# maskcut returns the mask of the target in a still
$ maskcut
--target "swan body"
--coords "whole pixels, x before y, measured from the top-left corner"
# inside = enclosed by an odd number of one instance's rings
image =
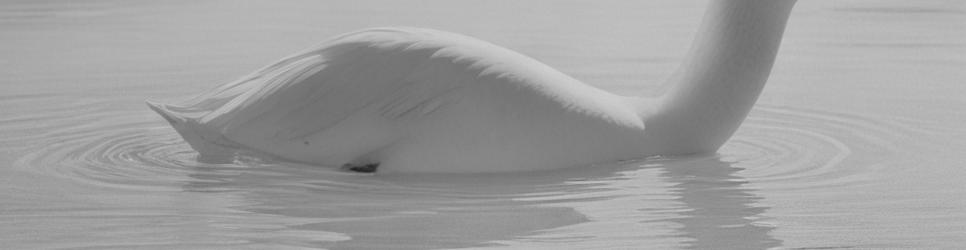
[[[743,89],[700,96],[709,79],[677,76],[680,86],[658,99],[619,96],[585,84],[529,57],[487,42],[458,34],[420,28],[376,28],[341,35],[315,48],[284,59],[231,83],[218,87],[182,104],[168,105],[149,102],[149,106],[167,119],[189,144],[202,155],[226,154],[237,148],[246,148],[294,161],[329,166],[363,166],[381,172],[434,172],[467,173],[526,171],[579,166],[665,154],[713,152],[727,139],[744,117],[760,90],[737,83],[727,89]],[[726,21],[769,18],[773,9],[751,10],[733,7],[764,5],[748,0],[730,0],[730,5],[716,7]],[[708,102],[725,107],[709,107],[727,115],[685,114],[708,112]],[[776,49],[784,23],[779,13],[778,40],[765,44]],[[752,85],[763,85],[764,79],[748,76],[736,80],[750,80]],[[766,56],[765,79],[774,57],[772,50],[771,60]],[[729,72],[741,75],[761,75],[760,69],[753,72]],[[693,138],[692,134],[701,135],[703,130],[707,138]],[[726,101],[730,98],[748,99],[752,101]],[[743,13],[736,18],[728,10]],[[708,100],[696,101],[681,98],[703,98]]]

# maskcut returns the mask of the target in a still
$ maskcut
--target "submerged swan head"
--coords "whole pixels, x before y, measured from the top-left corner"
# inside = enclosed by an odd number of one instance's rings
[[[309,51],[296,54],[179,105],[148,104],[166,119],[201,156],[224,153],[241,147],[293,161],[344,168],[364,172],[450,172],[464,173],[524,171],[580,166],[659,155],[715,152],[740,125],[760,93],[772,67],[794,0],[717,0],[712,1],[687,58],[667,82],[672,88],[658,98],[622,97],[587,85],[525,55],[471,37],[434,30],[410,28],[378,28],[345,34]]]

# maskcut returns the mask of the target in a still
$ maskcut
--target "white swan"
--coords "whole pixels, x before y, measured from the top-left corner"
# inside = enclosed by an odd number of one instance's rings
[[[200,155],[222,154],[240,146],[293,161],[332,166],[345,166],[358,171],[396,172],[439,172],[472,173],[540,170],[595,164],[665,154],[707,153],[717,150],[736,130],[756,100],[770,72],[794,0],[714,0],[711,4],[687,59],[669,81],[674,86],[659,98],[627,97],[612,94],[583,83],[529,57],[471,37],[427,29],[405,28],[377,28],[342,35],[312,50],[291,56],[231,83],[218,87],[180,105],[148,104],[171,124]]]

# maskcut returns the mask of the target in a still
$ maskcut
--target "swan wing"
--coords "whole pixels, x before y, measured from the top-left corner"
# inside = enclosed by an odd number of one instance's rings
[[[213,90],[211,95],[196,99],[199,104],[222,106],[205,116],[200,123],[221,129],[229,138],[243,135],[252,128],[275,133],[266,136],[284,140],[304,137],[328,129],[364,109],[370,108],[386,119],[395,120],[427,114],[447,103],[447,95],[485,76],[499,65],[494,58],[509,50],[471,38],[448,33],[418,29],[372,29],[340,36],[317,49],[301,53],[264,68],[238,81]]]

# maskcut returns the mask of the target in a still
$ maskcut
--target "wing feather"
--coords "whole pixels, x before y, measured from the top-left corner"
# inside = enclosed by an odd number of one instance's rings
[[[360,32],[340,37],[318,49],[287,58],[235,83],[216,89],[215,93],[231,97],[229,101],[204,117],[208,126],[221,128],[223,133],[231,137],[243,134],[251,128],[269,128],[275,133],[269,136],[280,139],[293,139],[303,137],[326,130],[362,110],[371,107],[389,120],[427,114],[445,105],[446,101],[445,95],[470,83],[467,78],[479,77],[480,70],[474,69],[472,60],[459,61],[451,46],[465,46],[465,43],[450,42],[433,33],[404,29],[380,29]]]

